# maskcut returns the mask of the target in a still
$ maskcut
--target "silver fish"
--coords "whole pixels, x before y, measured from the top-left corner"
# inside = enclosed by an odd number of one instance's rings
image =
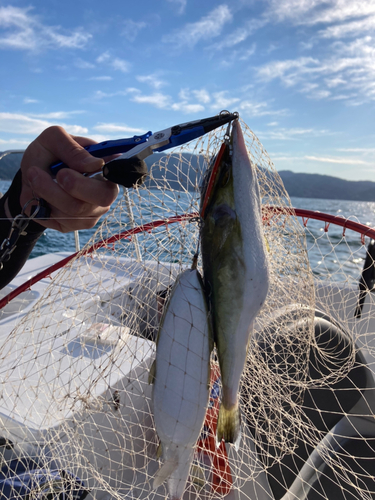
[[[215,166],[208,171],[202,192],[201,213],[203,220],[201,231],[201,243],[204,281],[213,323],[213,334],[217,349],[222,381],[222,397],[217,426],[217,438],[219,442],[223,438],[226,442],[238,444],[241,432],[240,410],[238,397],[240,380],[246,360],[247,349],[255,318],[266,299],[269,283],[269,268],[265,238],[263,233],[262,224],[260,192],[255,169],[249,158],[240,124],[237,119],[233,124],[230,141],[218,156]]]
[[[210,353],[212,349],[211,331],[208,319],[208,310],[201,277],[195,268],[179,274],[163,313],[158,333],[156,357],[151,375],[154,384],[152,397],[156,430],[160,440],[164,463],[154,478],[154,489],[167,479],[170,498],[180,499],[184,491],[194,456],[195,446],[204,422],[209,396],[210,364]]]

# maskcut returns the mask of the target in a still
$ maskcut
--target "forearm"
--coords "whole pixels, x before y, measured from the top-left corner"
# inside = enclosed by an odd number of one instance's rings
[[[3,267],[0,271],[0,289],[6,286],[18,273],[25,263],[38,239],[42,234],[45,229],[41,225],[31,220],[24,232],[25,234],[22,233],[17,242],[15,248],[11,254],[9,260],[2,263]],[[22,183],[22,175],[20,170],[16,175],[9,189],[0,200],[0,245],[8,237],[12,222],[12,218],[21,213],[22,208],[20,204],[20,198]]]

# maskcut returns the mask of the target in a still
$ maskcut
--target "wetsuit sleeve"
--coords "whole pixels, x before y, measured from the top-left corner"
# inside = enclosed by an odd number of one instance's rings
[[[25,263],[38,239],[46,229],[36,222],[32,220],[27,227],[25,235],[21,235],[17,242],[15,249],[11,254],[9,260],[3,263],[3,267],[0,271],[0,289],[6,286],[19,272]],[[5,209],[5,204],[7,201],[9,212],[13,217],[21,213],[22,208],[19,201],[22,185],[22,174],[20,169],[14,178],[12,183],[9,189],[0,200],[0,245],[8,237],[11,226],[11,222],[7,217]]]

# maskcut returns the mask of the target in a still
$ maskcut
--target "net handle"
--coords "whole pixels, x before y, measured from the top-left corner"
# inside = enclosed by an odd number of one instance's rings
[[[96,243],[87,249],[79,252],[76,252],[49,267],[28,280],[12,291],[0,300],[0,309],[6,306],[9,302],[36,283],[64,266],[78,255],[83,256],[91,253],[98,249],[112,244],[123,239],[131,238],[131,236],[144,232],[149,232],[161,226],[190,220],[199,217],[198,212],[180,215],[165,219],[154,221],[122,232]],[[345,234],[345,230],[349,229],[361,234],[362,241],[363,245],[365,236],[375,239],[375,229],[343,217],[336,216],[321,212],[295,208],[289,208],[270,206],[265,206],[263,211],[271,213],[264,216],[264,221],[269,222],[273,214],[284,214],[303,218],[303,225],[306,226],[309,219],[318,220],[326,222],[325,231],[328,231],[328,226],[331,224],[340,226],[344,228],[343,235]]]

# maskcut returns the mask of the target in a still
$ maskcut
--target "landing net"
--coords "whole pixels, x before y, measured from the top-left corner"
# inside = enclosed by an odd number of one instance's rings
[[[154,490],[152,481],[164,461],[159,457],[149,372],[155,356],[155,342],[162,312],[177,276],[191,265],[199,239],[200,183],[209,163],[220,147],[227,128],[222,128],[167,154],[158,155],[145,183],[120,195],[118,201],[85,248],[55,274],[45,290],[36,284],[27,294],[42,295],[7,331],[7,305],[4,310],[0,354],[1,393],[0,414],[0,449],[3,455],[0,478],[6,498],[83,498],[85,494],[97,499],[163,499],[169,494],[166,482]],[[317,233],[310,223],[305,227],[295,213],[280,178],[264,148],[246,124],[241,122],[250,159],[256,167],[261,194],[264,236],[267,242],[271,276],[268,297],[256,320],[241,384],[242,437],[238,448],[223,443],[217,449],[214,438],[220,398],[220,373],[214,350],[211,357],[211,389],[205,423],[201,430],[183,499],[242,498],[250,499],[309,498],[375,498],[374,463],[374,318],[372,294],[366,293],[360,316],[354,316],[358,301],[358,282],[366,248],[357,233],[330,239],[331,232]],[[310,264],[307,249],[316,246],[322,257]],[[200,257],[197,268],[202,272]]]

